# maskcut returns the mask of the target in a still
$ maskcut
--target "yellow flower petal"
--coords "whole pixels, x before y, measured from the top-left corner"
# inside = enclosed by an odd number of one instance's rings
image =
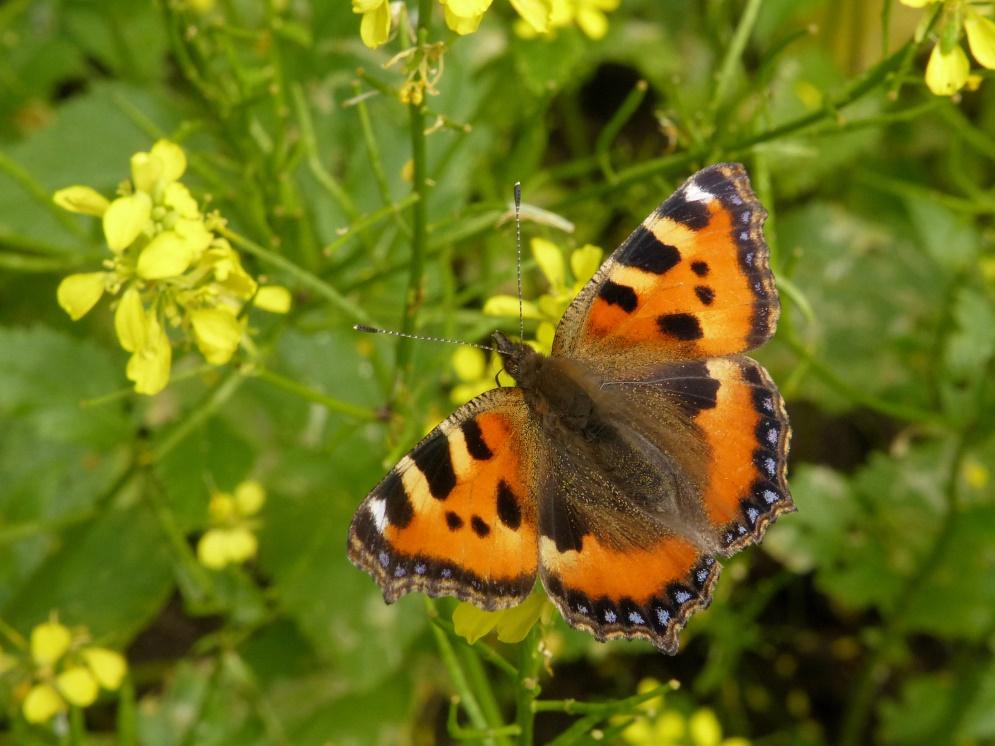
[[[99,692],[98,682],[90,670],[82,666],[73,666],[60,673],[55,680],[58,691],[72,704],[81,707],[87,707],[95,701]]]
[[[949,54],[943,54],[939,42],[934,47],[927,65],[925,76],[925,80],[930,90],[937,95],[952,95],[965,85],[969,76],[970,64],[966,54],[960,45],[956,45]]]
[[[517,318],[519,314],[519,301],[517,297],[508,295],[497,295],[486,299],[482,310],[485,315]],[[522,305],[523,315],[525,319],[541,319],[542,316],[534,303],[525,300]]]
[[[87,314],[100,299],[104,291],[105,285],[105,273],[101,272],[75,274],[65,277],[60,283],[57,290],[57,299],[59,304],[70,316],[75,321]]]
[[[134,389],[138,394],[153,395],[159,392],[168,384],[171,362],[171,347],[167,336],[155,316],[149,316],[146,331],[145,344],[134,352],[128,362],[126,369],[126,376],[135,383]]]
[[[65,703],[53,687],[45,682],[34,686],[29,692],[22,705],[22,712],[26,720],[30,723],[43,723],[65,709]]]
[[[208,509],[212,519],[218,522],[223,522],[227,521],[235,516],[236,507],[234,498],[230,493],[212,493],[209,503]]]
[[[39,665],[44,666],[53,664],[65,654],[71,643],[71,633],[63,624],[51,621],[42,623],[33,628],[30,637],[30,649],[33,660]]]
[[[258,547],[258,542],[256,536],[247,528],[241,526],[230,529],[227,533],[226,539],[228,556],[231,562],[240,563],[244,562],[252,558],[256,555]]]
[[[695,746],[718,746],[721,740],[722,734],[721,727],[715,714],[711,709],[701,708],[694,712],[688,720],[688,731]]]
[[[135,352],[145,346],[148,326],[148,321],[139,291],[132,285],[125,292],[119,302],[115,314],[115,330],[122,348],[129,352]]]
[[[443,0],[443,4],[456,15],[466,17],[484,15],[494,0]]]
[[[184,185],[177,182],[170,182],[166,187],[163,197],[163,203],[168,207],[175,211],[179,216],[187,218],[196,219],[200,217],[199,208],[196,201],[188,190]]]
[[[544,592],[534,592],[519,605],[499,612],[496,628],[499,641],[507,643],[517,643],[524,639],[532,627],[540,618],[548,602]]]
[[[539,344],[541,351],[547,354],[551,351],[553,342],[555,335],[555,328],[552,323],[544,321],[540,323],[536,331],[536,340]]]
[[[452,617],[455,632],[472,644],[489,633],[497,625],[499,613],[482,610],[471,604],[464,602],[460,602],[454,611]]]
[[[988,69],[995,69],[995,22],[968,8],[964,25],[970,49],[972,54],[979,64]]]
[[[275,313],[285,313],[289,312],[291,305],[291,295],[288,289],[281,286],[272,285],[260,287],[254,298],[253,304],[260,309]]]
[[[192,324],[197,345],[206,360],[213,365],[221,365],[228,362],[238,347],[243,331],[243,325],[232,313],[223,308],[197,310],[190,313],[190,320]]]
[[[548,31],[552,5],[551,0],[511,0],[511,4],[521,17],[537,32],[542,33]]]
[[[150,196],[142,191],[134,194],[114,199],[103,214],[103,229],[109,248],[113,251],[118,252],[128,247],[141,233],[150,220],[152,204]]]
[[[486,369],[486,359],[482,350],[470,347],[461,347],[454,352],[451,361],[453,369],[458,377],[463,381],[475,381],[483,377]]]
[[[127,672],[127,663],[123,655],[110,649],[99,647],[89,647],[82,650],[81,654],[100,686],[108,690],[115,690],[119,688]]]
[[[654,729],[657,742],[669,743],[682,741],[686,731],[686,724],[684,716],[680,713],[674,710],[668,710],[661,713],[656,721]]]
[[[132,181],[136,190],[151,194],[162,177],[163,171],[163,164],[161,160],[146,152],[139,152],[132,155],[130,161]]]
[[[214,238],[213,234],[209,231],[202,218],[179,218],[173,226],[173,230],[187,245],[191,252],[194,259],[198,258],[210,245]]]
[[[226,532],[221,529],[210,529],[198,540],[197,551],[198,559],[202,565],[210,569],[221,569],[229,562],[227,548]]]
[[[451,30],[460,35],[467,35],[476,32],[483,17],[483,14],[468,16],[462,16],[455,13],[447,5],[444,9],[444,16],[447,27]]]
[[[193,258],[193,248],[173,231],[164,231],[158,235],[142,250],[137,263],[137,274],[144,279],[155,280],[179,276],[188,268]]]
[[[186,169],[187,161],[185,153],[180,146],[168,140],[160,139],[152,147],[150,155],[160,161],[162,165],[161,179],[165,182],[174,182],[181,178]]]
[[[593,8],[581,7],[577,13],[576,21],[581,30],[590,38],[594,40],[602,39],[606,35],[608,28],[608,20],[606,15],[602,12]]]
[[[571,270],[576,283],[585,284],[594,274],[600,266],[604,250],[591,244],[587,244],[573,251],[570,256],[570,260]]]
[[[360,35],[363,42],[368,48],[376,48],[388,41],[391,25],[391,16],[389,3],[385,1],[368,12],[364,12],[361,22]]]
[[[57,191],[53,196],[54,203],[60,207],[68,211],[101,217],[107,209],[110,203],[105,197],[92,188],[84,186],[71,186]]]
[[[927,5],[942,1],[943,0],[900,0],[901,3],[909,7],[918,8],[924,7]]]
[[[352,0],[352,12],[362,14],[374,10],[381,5],[386,4],[388,0]]]
[[[265,490],[259,482],[254,480],[246,480],[238,485],[235,489],[235,501],[240,514],[244,516],[250,516],[259,512],[265,501]]]
[[[533,255],[551,287],[556,291],[565,286],[565,267],[561,250],[552,242],[538,237],[531,240],[531,248]]]

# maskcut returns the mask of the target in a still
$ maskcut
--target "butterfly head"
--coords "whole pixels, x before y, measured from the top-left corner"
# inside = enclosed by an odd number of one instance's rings
[[[504,369],[519,385],[527,388],[536,376],[544,358],[529,345],[513,341],[500,331],[495,331],[492,337],[498,352],[502,359]]]

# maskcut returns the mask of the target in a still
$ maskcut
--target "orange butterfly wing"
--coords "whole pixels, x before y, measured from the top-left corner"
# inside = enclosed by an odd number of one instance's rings
[[[623,370],[645,360],[697,359],[741,352],[757,347],[772,336],[779,316],[779,305],[762,230],[766,212],[751,189],[746,172],[740,164],[721,164],[704,169],[690,178],[625,240],[571,304],[558,327],[552,354],[595,362],[597,367]]]
[[[537,567],[536,509],[528,484],[528,457],[533,451],[528,441],[535,436],[520,388],[492,389],[460,408],[417,444],[365,499],[358,509],[349,531],[348,554],[353,563],[373,576],[383,589],[385,600],[391,602],[406,592],[418,590],[433,596],[452,595],[489,609],[511,606],[525,598],[534,586]]]

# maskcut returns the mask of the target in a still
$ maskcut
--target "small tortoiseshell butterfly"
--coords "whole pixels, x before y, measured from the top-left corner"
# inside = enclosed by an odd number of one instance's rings
[[[766,215],[741,164],[718,164],[694,174],[626,239],[573,301],[558,326],[549,358],[497,331],[493,337],[505,369],[519,385],[492,389],[461,407],[422,440],[371,492],[355,514],[348,537],[348,557],[378,582],[388,603],[411,591],[454,596],[490,610],[517,605],[531,592],[537,576],[567,621],[600,639],[646,638],[667,654],[677,652],[679,632],[692,612],[708,604],[719,570],[718,560],[760,540],[771,521],[794,508],[785,479],[790,429],[781,396],[763,367],[742,353],[765,343],[775,332],[780,307],[762,229]]]

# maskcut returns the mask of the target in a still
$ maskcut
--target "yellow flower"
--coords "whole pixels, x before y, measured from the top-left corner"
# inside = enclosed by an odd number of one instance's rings
[[[619,8],[620,0],[552,0],[547,32],[551,34],[557,29],[577,25],[584,34],[594,40],[602,39],[606,34],[608,29],[607,13]],[[524,24],[518,24],[515,31],[524,38],[533,38],[544,31]]]
[[[86,708],[95,702],[101,688],[111,691],[119,688],[127,670],[126,660],[118,653],[109,649],[85,644],[89,636],[85,627],[71,631],[53,618],[37,625],[31,631],[28,657],[6,661],[4,673],[20,670],[21,681],[14,683],[14,690],[24,693],[21,708],[24,718],[30,723],[43,723],[67,709],[69,705]]]
[[[601,249],[589,244],[573,251],[570,256],[570,267],[572,279],[568,279],[561,249],[547,239],[537,237],[532,239],[530,244],[534,258],[550,285],[550,292],[539,297],[535,304],[523,303],[523,314],[526,319],[536,319],[540,321],[536,331],[535,348],[547,354],[551,349],[556,326],[569,304],[599,267],[603,253]],[[500,295],[486,299],[483,309],[484,314],[488,315],[518,318],[518,299],[513,296]]]
[[[53,686],[46,683],[37,684],[31,688],[22,705],[22,712],[26,720],[30,723],[44,723],[65,709],[66,705]]]
[[[389,0],[352,0],[352,9],[354,13],[362,14],[360,33],[362,41],[367,47],[376,48],[385,43],[389,37],[391,25],[391,16]]]
[[[62,657],[69,649],[72,639],[69,629],[56,621],[48,621],[40,624],[33,628],[30,638],[30,649],[32,658],[36,664],[43,666],[50,666]]]
[[[452,616],[455,632],[472,644],[496,628],[498,640],[507,643],[517,643],[524,639],[532,627],[551,607],[544,592],[536,590],[521,603],[511,608],[495,611],[486,611],[466,602],[460,602]]]
[[[988,69],[995,69],[995,21],[979,13],[977,9],[966,3],[954,2],[950,0],[940,9],[938,38],[930,55],[925,72],[925,81],[932,94],[950,97],[966,86],[971,90],[976,90],[982,79],[980,75],[971,73],[971,63],[960,42],[961,37],[966,35],[971,54],[980,65]],[[901,0],[905,5],[918,8],[936,4],[941,0]]]
[[[261,484],[254,480],[246,480],[236,487],[233,494],[219,492],[212,495],[208,506],[212,525],[199,540],[197,547],[198,560],[208,569],[219,570],[230,564],[239,564],[251,559],[257,554],[258,541],[253,531],[256,522],[254,518],[264,506],[265,492]]]
[[[939,42],[934,47],[929,59],[925,74],[925,81],[930,90],[937,95],[952,95],[961,89],[967,83],[970,70],[969,60],[960,45],[956,45],[947,53],[943,53]]]
[[[57,292],[58,302],[74,321],[82,317],[106,294],[122,294],[115,311],[115,329],[122,347],[132,354],[126,369],[126,376],[135,383],[135,392],[152,396],[168,385],[173,348],[167,329],[173,326],[194,343],[211,365],[227,364],[240,345],[248,322],[242,313],[246,303],[257,295],[258,283],[243,269],[239,255],[224,237],[217,235],[225,221],[216,213],[204,215],[196,199],[180,181],[187,169],[187,157],[180,145],[161,139],[147,152],[135,153],[130,160],[131,180],[121,187],[121,195],[110,203],[89,187],[74,186],[57,191],[52,199],[65,209],[101,217],[105,237],[113,258],[105,262],[108,271],[75,274],[62,279]],[[274,284],[261,289],[252,305],[274,313],[287,313],[291,303],[290,291]]]

